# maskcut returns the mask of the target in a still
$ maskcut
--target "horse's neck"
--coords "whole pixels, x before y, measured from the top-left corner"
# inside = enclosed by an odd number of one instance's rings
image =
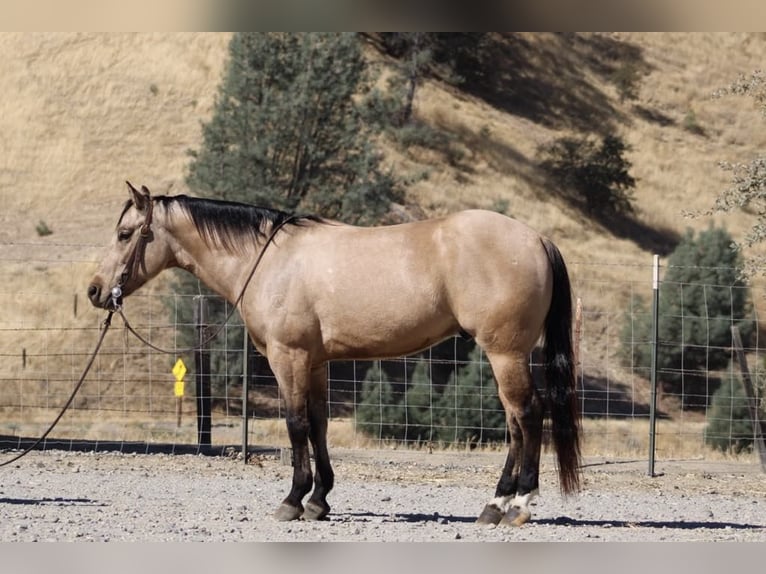
[[[193,274],[208,287],[232,303],[236,300],[244,287],[253,265],[262,247],[263,241],[239,252],[232,252],[221,246],[208,244],[192,227],[179,234],[175,238],[177,243],[176,256],[177,265]]]

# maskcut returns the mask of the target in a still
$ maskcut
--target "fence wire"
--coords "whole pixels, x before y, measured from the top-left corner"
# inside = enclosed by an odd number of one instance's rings
[[[491,369],[483,353],[469,340],[457,336],[414,356],[381,361],[341,361],[328,365],[329,446],[369,447],[408,446],[451,449],[504,448],[508,438],[505,417],[496,394]],[[40,434],[66,401],[97,338],[102,314],[86,302],[83,284],[94,261],[89,257],[57,257],[54,249],[45,260],[31,263],[11,250],[4,250],[0,263],[10,280],[0,291],[0,448],[15,448]],[[641,360],[651,343],[644,328],[650,314],[651,266],[570,262],[574,293],[581,306],[577,324],[577,387],[583,421],[585,454],[612,457],[647,456],[651,387],[649,370]],[[742,371],[730,340],[719,344],[684,344],[684,330],[720,330],[719,322],[741,325],[746,335],[743,350],[751,374],[757,411],[763,416],[763,366],[758,315],[764,291],[749,285],[744,313],[724,318],[703,314],[667,316],[681,325],[675,338],[669,328],[658,343],[663,349],[678,349],[678,359],[659,366],[657,458],[703,458],[752,452],[756,426],[747,413],[748,399],[741,386]],[[194,355],[181,353],[166,355],[152,351],[126,333],[117,318],[89,377],[70,410],[53,433],[50,443],[59,446],[82,441],[118,445],[171,445],[171,449],[198,444]],[[212,445],[238,445],[242,443],[244,329],[237,315],[211,344],[210,400],[212,407]],[[130,296],[125,307],[132,324],[154,344],[175,349],[186,347],[197,329],[189,312],[192,296],[173,292],[165,281]],[[246,411],[249,445],[274,447],[289,446],[279,388],[265,358],[251,350]],[[741,294],[727,286],[678,284],[671,288],[681,298],[702,292],[708,299],[728,297],[732,304]],[[15,285],[11,278],[29,264],[40,266],[41,280],[37,285]],[[47,273],[73,278],[71,289],[50,293],[45,288]],[[181,398],[172,368],[179,358],[188,367]],[[530,356],[530,368],[537,387],[544,388],[540,357]],[[210,328],[216,327],[218,313],[211,315]],[[71,246],[60,246],[61,253],[72,253]]]

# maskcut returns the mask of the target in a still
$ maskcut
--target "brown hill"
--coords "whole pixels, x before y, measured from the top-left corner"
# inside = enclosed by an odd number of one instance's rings
[[[469,207],[508,206],[507,212],[546,233],[558,243],[571,265],[576,287],[589,310],[617,313],[625,300],[627,281],[638,280],[648,285],[652,252],[667,238],[689,227],[706,228],[711,218],[686,219],[683,210],[708,208],[729,179],[717,161],[750,161],[766,144],[765,121],[748,98],[711,99],[712,92],[762,65],[764,38],[759,34],[618,33],[612,34],[521,34],[498,37],[497,69],[491,90],[462,90],[431,80],[417,94],[414,111],[419,118],[458,136],[459,161],[449,164],[441,154],[426,149],[388,150],[388,160],[395,170],[428,169],[431,175],[408,190],[408,201],[430,216]],[[0,324],[36,327],[93,325],[101,315],[81,302],[76,317],[71,311],[73,295],[82,294],[126,196],[124,180],[146,185],[159,194],[183,192],[188,149],[200,146],[200,123],[208,119],[225,63],[228,34],[53,34],[1,34],[0,149]],[[547,188],[534,160],[537,146],[563,134],[614,129],[633,147],[629,155],[636,180],[637,221],[594,223],[563,202],[555,191]],[[621,101],[611,77],[625,58],[637,62],[644,72],[637,101]],[[598,326],[588,342],[595,372],[608,369],[599,361],[611,353]],[[751,216],[736,214],[717,219],[740,239],[751,222]],[[39,345],[37,332],[13,332],[3,345]],[[56,339],[44,343],[49,352],[66,351],[73,343]],[[53,234],[41,237],[36,228],[44,224]],[[385,58],[371,53],[372,58],[385,64]]]

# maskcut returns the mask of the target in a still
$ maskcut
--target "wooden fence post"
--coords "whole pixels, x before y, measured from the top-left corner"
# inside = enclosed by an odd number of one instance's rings
[[[196,393],[197,415],[198,445],[202,447],[211,447],[211,369],[210,354],[206,340],[208,333],[208,302],[205,296],[194,296],[194,320],[197,331],[197,345],[194,353]]]
[[[739,329],[736,325],[731,325],[732,341],[739,365],[743,384],[747,397],[747,403],[750,416],[752,421],[755,441],[754,447],[757,451],[759,455],[762,470],[766,473],[766,442],[764,439],[764,429],[759,414],[759,407],[757,403],[754,388],[746,359]]]

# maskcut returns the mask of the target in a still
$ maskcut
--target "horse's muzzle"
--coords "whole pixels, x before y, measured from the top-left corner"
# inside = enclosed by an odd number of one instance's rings
[[[106,301],[101,301],[101,294],[102,290],[100,286],[95,283],[91,283],[88,288],[87,293],[89,299],[94,306],[101,308],[105,307]]]
[[[105,297],[101,285],[92,282],[87,291],[88,297],[91,302],[95,307],[113,310],[117,310],[122,306],[123,293],[122,289],[119,285],[112,288],[109,294]]]
[[[108,309],[117,307],[115,306],[122,303],[122,290],[118,287],[113,288],[110,293],[104,292],[101,285],[96,282],[90,284],[87,291],[88,298],[95,307]]]

